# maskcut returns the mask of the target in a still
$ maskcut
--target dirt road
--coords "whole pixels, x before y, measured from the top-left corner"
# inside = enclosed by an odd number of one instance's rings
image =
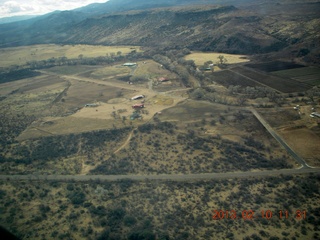
[[[239,172],[217,173],[189,174],[171,174],[149,175],[39,175],[35,174],[31,175],[0,175],[0,180],[9,181],[19,181],[23,180],[38,181],[53,181],[70,182],[75,181],[80,182],[103,181],[133,180],[136,181],[153,180],[176,181],[188,181],[211,180],[227,179],[246,178],[257,178],[273,176],[288,175],[309,174],[311,173],[319,175],[320,173],[320,168],[301,168],[299,169],[290,169],[274,170],[251,172]]]

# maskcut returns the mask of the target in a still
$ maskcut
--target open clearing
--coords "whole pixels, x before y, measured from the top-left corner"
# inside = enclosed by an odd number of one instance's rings
[[[140,48],[135,46],[104,46],[82,45],[66,45],[47,44],[43,45],[37,45],[21,47],[10,48],[6,48],[0,49],[1,58],[0,61],[0,67],[8,67],[12,65],[23,65],[30,61],[36,61],[47,60],[51,58],[55,58],[66,57],[72,59],[78,58],[81,54],[84,57],[93,57],[106,56],[106,54],[116,54],[121,52],[123,54],[127,54],[133,51],[133,50],[140,51]]]
[[[185,59],[188,60],[194,60],[195,64],[199,66],[204,64],[204,63],[208,61],[212,61],[215,65],[215,63],[219,63],[219,58],[217,58],[221,55],[223,55],[227,61],[226,63],[228,64],[232,64],[248,62],[250,61],[248,57],[249,56],[243,55],[230,54],[222,53],[210,53],[196,52],[192,52],[192,53],[186,56]]]

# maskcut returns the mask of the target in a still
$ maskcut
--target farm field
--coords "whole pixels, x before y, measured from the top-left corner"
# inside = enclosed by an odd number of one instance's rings
[[[276,71],[272,72],[271,73],[277,76],[294,79],[295,80],[301,82],[307,83],[315,86],[320,85],[320,69],[315,67],[303,67],[305,68],[300,68],[285,70]]]
[[[31,61],[36,61],[47,60],[51,58],[57,58],[66,57],[72,59],[76,59],[81,55],[88,58],[93,57],[106,56],[106,54],[116,54],[119,52],[124,55],[129,53],[134,50],[140,51],[140,47],[130,46],[104,46],[82,45],[66,45],[47,44],[43,45],[37,45],[21,47],[9,48],[4,48],[0,49],[1,58],[0,61],[0,67],[8,67],[12,65],[23,65]]]
[[[260,72],[241,67],[236,67],[232,69],[232,70],[247,77],[276,90],[283,93],[300,92],[308,90],[308,89],[312,88],[312,85],[296,81],[297,80],[290,79],[274,76]]]
[[[268,109],[260,109],[259,112],[269,123],[274,128],[296,152],[300,156],[311,166],[319,167],[320,163],[319,154],[320,154],[318,146],[320,145],[320,133],[317,129],[317,120],[313,118],[310,118],[309,114],[311,113],[311,106],[301,106],[300,111],[301,115],[297,114],[299,113],[291,107],[290,108]]]
[[[287,128],[279,129],[279,133],[283,136],[286,141],[308,164],[314,167],[320,167],[320,137],[312,131],[305,127],[304,127],[296,129],[294,127],[293,129]]]
[[[304,68],[305,66],[298,64],[290,62],[272,61],[274,62],[256,63],[249,63],[244,66],[246,66],[260,71],[269,72],[280,71],[284,70],[293,69]]]
[[[224,70],[222,71],[214,72],[212,75],[211,79],[219,84],[220,84],[226,87],[227,87],[231,86],[229,85],[246,87],[248,86],[250,87],[261,86],[260,84],[254,81],[252,81],[245,77],[234,72],[228,70]]]

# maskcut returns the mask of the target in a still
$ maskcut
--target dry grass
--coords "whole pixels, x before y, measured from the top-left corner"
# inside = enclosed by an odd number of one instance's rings
[[[97,70],[92,72],[91,75],[92,77],[102,79],[119,76],[126,75],[127,75],[131,73],[131,69],[127,67],[119,66],[110,66],[108,67],[100,68]]]
[[[149,61],[144,61],[138,62],[138,67],[135,71],[135,75],[139,76],[140,75],[145,75],[149,77],[151,79],[155,79],[155,80],[161,77],[166,77],[169,79],[173,79],[177,78],[177,75],[165,69],[160,67],[160,64],[152,60],[147,60]]]
[[[218,56],[223,55],[227,60],[227,64],[233,64],[246,62],[250,61],[246,55],[227,54],[225,53],[209,53],[197,52],[193,52],[185,57],[187,61],[188,60],[194,60],[196,65],[200,66],[201,65],[208,61],[212,61],[215,64],[219,62]],[[215,70],[217,70],[216,67]]]

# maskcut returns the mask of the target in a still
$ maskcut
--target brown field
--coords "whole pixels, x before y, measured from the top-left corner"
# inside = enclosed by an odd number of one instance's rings
[[[224,71],[215,72],[211,75],[211,79],[217,83],[222,85],[226,87],[229,87],[230,85],[237,86],[241,86],[245,87],[248,86],[250,87],[261,86],[260,84],[254,81],[249,80],[249,79],[234,72],[227,70],[222,70]]]
[[[7,83],[1,86],[2,87],[0,91],[6,99],[0,102],[2,107],[9,106],[14,111],[19,112],[23,112],[29,115],[33,115],[42,116],[48,113],[49,109],[52,105],[58,96],[67,88],[68,84],[59,77],[43,76],[26,80],[16,81],[12,83]]]
[[[300,107],[300,111],[301,115],[299,115],[298,111],[294,110],[293,107],[286,108],[272,109],[262,109],[259,111],[264,117],[272,127],[274,127],[277,131],[284,139],[293,150],[306,161],[309,165],[314,166],[320,166],[319,152],[320,140],[319,127],[317,124],[317,119],[313,118],[309,116],[311,112],[311,106],[306,105]]]
[[[303,158],[309,165],[316,167],[320,167],[320,137],[311,130],[307,128],[301,128],[295,129],[286,128],[279,130],[279,132],[284,138],[291,147],[295,150],[297,154]]]
[[[292,107],[288,108],[281,108],[276,110],[272,108],[273,109],[260,109],[259,112],[267,121],[272,127],[280,127],[287,124],[290,124],[300,119],[299,114]]]
[[[51,58],[67,57],[71,59],[78,58],[81,53],[85,57],[93,57],[104,56],[108,54],[120,52],[123,54],[129,54],[134,48],[136,51],[140,51],[140,48],[135,46],[104,46],[82,45],[63,45],[48,44],[44,45],[37,45],[22,47],[8,48],[0,49],[1,58],[0,61],[0,67],[8,67],[12,65],[23,65],[30,61],[36,61],[47,60]]]

